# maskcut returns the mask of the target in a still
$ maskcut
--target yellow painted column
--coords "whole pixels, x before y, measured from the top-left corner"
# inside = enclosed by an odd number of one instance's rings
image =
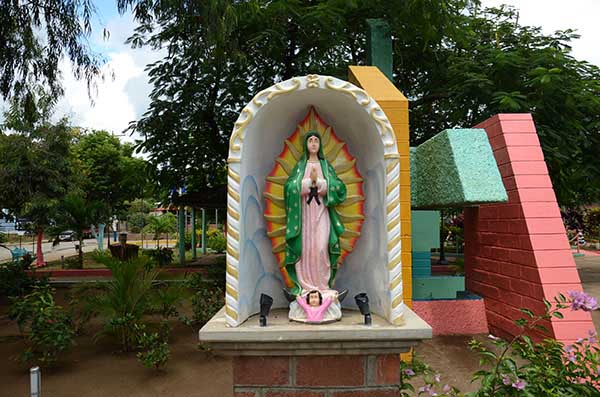
[[[412,309],[412,294],[411,213],[410,168],[408,100],[376,66],[349,66],[349,81],[355,85],[365,90],[380,106],[385,113],[394,130],[400,158],[400,209],[401,219],[402,263],[403,302]]]

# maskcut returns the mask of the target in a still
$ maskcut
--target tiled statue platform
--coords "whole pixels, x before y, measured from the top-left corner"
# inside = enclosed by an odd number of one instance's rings
[[[317,326],[288,321],[287,310],[273,310],[269,316],[267,327],[260,327],[256,315],[237,328],[227,327],[223,310],[201,329],[199,334],[201,342],[211,347],[215,354],[233,356],[234,369],[233,380],[235,397],[316,396],[396,396],[399,377],[399,354],[407,352],[421,340],[431,338],[432,332],[431,327],[411,311],[406,311],[403,326],[392,325],[380,316],[373,315],[373,326],[363,326],[363,316],[357,311],[345,311],[341,321]]]

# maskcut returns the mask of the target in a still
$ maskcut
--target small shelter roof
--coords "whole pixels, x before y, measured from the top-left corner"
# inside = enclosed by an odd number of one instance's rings
[[[181,195],[174,195],[172,199],[172,204],[176,206],[185,206],[197,208],[214,209],[225,208],[227,201],[227,185],[220,185],[220,186],[200,188],[194,191],[185,193]]]

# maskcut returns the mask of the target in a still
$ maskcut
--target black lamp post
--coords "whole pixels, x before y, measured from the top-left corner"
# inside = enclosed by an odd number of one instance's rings
[[[260,299],[260,314],[259,323],[261,327],[263,327],[267,325],[267,317],[268,315],[273,302],[273,298],[268,295],[264,294],[261,294]]]
[[[361,313],[364,317],[364,324],[366,325],[370,325],[372,324],[372,320],[370,312],[369,304],[369,300],[367,294],[365,293],[359,293],[354,297],[357,305],[358,306]]]

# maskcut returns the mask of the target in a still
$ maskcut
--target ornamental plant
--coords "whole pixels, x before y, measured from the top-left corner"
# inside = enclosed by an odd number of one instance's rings
[[[589,330],[586,336],[567,346],[553,338],[545,338],[535,343],[531,336],[548,333],[543,324],[554,318],[563,318],[562,311],[569,309],[589,312],[598,309],[598,301],[584,292],[570,291],[567,298],[561,293],[551,302],[545,299],[545,312],[538,315],[527,309],[521,309],[524,317],[514,322],[522,331],[509,341],[491,336],[492,348],[477,340],[470,341],[470,348],[479,354],[482,369],[473,374],[472,382],[480,382],[479,390],[471,393],[463,394],[457,389],[449,385],[442,385],[441,377],[428,366],[415,360],[410,365],[401,363],[399,388],[401,396],[410,396],[409,391],[421,396],[458,396],[481,397],[527,396],[529,397],[600,396],[600,349],[597,343],[597,335],[595,330]],[[415,390],[412,384],[418,377],[424,385]]]
[[[162,369],[166,364],[170,356],[170,351],[168,345],[168,339],[169,327],[167,323],[162,323],[160,332],[149,332],[144,325],[136,325],[135,329],[138,339],[138,346],[141,350],[136,355],[136,356],[142,364],[148,368],[154,368],[156,371]]]
[[[157,277],[158,271],[149,266],[146,259],[142,257],[129,261],[122,262],[105,255],[98,254],[95,259],[105,265],[112,272],[112,279],[108,282],[99,284],[100,293],[89,298],[88,304],[91,311],[102,316],[105,321],[103,329],[97,336],[108,335],[114,336],[118,341],[123,351],[131,351],[136,345],[136,333],[135,326],[141,323],[142,317],[152,310],[153,284]]]
[[[209,321],[223,306],[225,302],[224,295],[224,290],[216,282],[205,280],[200,273],[195,273],[187,282],[188,287],[193,291],[193,295],[191,299],[193,314],[193,322],[197,324],[202,325]]]
[[[9,310],[9,318],[16,321],[20,330],[24,337],[27,346],[20,356],[21,360],[33,362],[43,366],[49,366],[58,360],[59,356],[69,350],[74,344],[75,333],[70,318],[61,306],[56,305],[54,299],[54,290],[48,284],[42,284],[34,287],[33,292],[23,297],[11,298],[13,302]]]

